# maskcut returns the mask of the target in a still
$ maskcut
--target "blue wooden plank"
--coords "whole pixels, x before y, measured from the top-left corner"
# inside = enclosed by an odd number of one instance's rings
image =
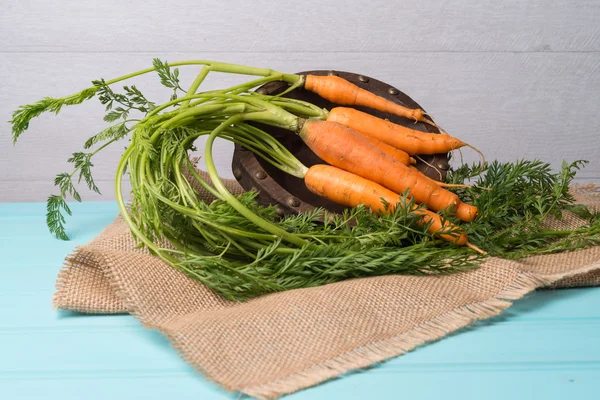
[[[491,356],[487,362],[464,365],[445,365],[441,362],[426,364],[413,360],[420,357],[418,351],[360,373],[354,373],[315,388],[301,392],[291,397],[300,399],[355,398],[397,398],[400,390],[405,397],[430,398],[468,398],[505,399],[507,394],[516,399],[535,394],[546,398],[562,398],[566,395],[586,395],[599,376],[600,365],[599,361],[529,362],[499,363]],[[156,393],[149,391],[148,384],[158,379],[173,379],[171,394],[177,398],[185,398],[201,394],[208,396],[202,398],[227,398],[231,396],[217,390],[194,373],[178,359],[172,357],[173,353],[162,338],[149,335],[136,335],[134,331],[112,332],[101,332],[97,335],[85,335],[89,339],[96,339],[104,334],[112,336],[111,340],[90,343],[67,336],[72,345],[67,351],[80,354],[85,360],[72,369],[63,365],[65,356],[63,347],[47,352],[56,343],[50,340],[38,347],[33,347],[30,352],[42,351],[38,360],[29,370],[20,369],[18,363],[10,373],[0,373],[0,386],[9,393],[21,394],[12,398],[34,398],[43,390],[47,398],[77,398],[83,394],[88,398],[95,398],[98,386],[128,385],[133,394],[142,397],[152,396]],[[77,389],[73,396],[64,395],[56,381]],[[489,346],[516,346],[511,341],[503,338],[487,344]],[[441,347],[457,346],[456,336],[438,343]],[[38,387],[31,397],[22,397],[24,387]],[[136,366],[126,363],[132,357],[144,362]],[[119,344],[124,342],[132,346],[125,352]],[[45,369],[39,367],[48,364],[47,360],[52,360],[52,364]],[[500,384],[503,397],[496,390]],[[14,360],[16,355],[8,353],[8,357]],[[15,351],[20,357],[23,352]],[[107,394],[104,388],[100,393]],[[118,340],[113,339],[118,333]]]
[[[16,378],[4,382],[0,381],[0,398],[7,400],[81,400],[134,399],[163,400],[167,399],[188,400],[232,400],[241,398],[238,394],[232,394],[220,389],[217,385],[198,378],[195,372],[191,370],[184,372],[169,372],[159,369],[153,372],[125,375],[118,372],[111,372],[88,374],[75,374],[68,376],[46,379],[26,378],[22,379]]]
[[[46,226],[45,218],[42,214],[41,216],[16,216],[8,218],[2,218],[2,225],[0,235],[0,239],[22,238],[30,242],[34,240],[47,239],[52,239],[54,238]],[[97,229],[110,224],[118,214],[114,212],[109,211],[89,214],[87,213],[82,213],[74,218],[67,219],[67,223],[65,228],[68,235],[73,240],[78,239],[81,234],[85,234],[89,231],[87,227],[90,226],[95,233]]]
[[[42,216],[41,220],[45,219],[46,209],[46,204],[42,202],[22,202],[18,203],[0,203],[0,219],[18,216]],[[91,202],[68,202],[68,206],[73,212],[75,218],[82,213],[99,213],[112,212],[116,214],[118,211],[118,204],[114,201],[95,201]]]
[[[421,369],[432,369],[439,372],[454,370],[470,371],[484,366],[490,370],[512,368],[517,365],[527,368],[539,368],[546,364],[576,363],[600,363],[600,319],[574,322],[570,320],[518,322],[499,320],[451,336],[454,345],[449,346],[441,342],[426,346],[414,353],[418,357],[405,357],[400,363],[388,363],[370,373],[376,374],[396,371],[403,373],[417,367]],[[52,370],[81,370],[91,368],[112,366],[122,369],[140,370],[158,365],[168,368],[180,364],[177,355],[171,351],[167,342],[155,331],[145,330],[137,325],[106,324],[93,326],[64,324],[59,318],[54,325],[37,326],[36,321],[21,320],[17,325],[0,329],[1,341],[15,344],[4,351],[4,355],[11,360],[10,369],[19,370],[36,369],[47,360],[53,360]],[[0,366],[0,377],[7,367]],[[80,317],[88,322],[95,317]]]
[[[0,296],[0,335],[6,330],[22,331],[27,330],[69,329],[74,328],[93,330],[100,327],[110,328],[114,326],[117,330],[123,327],[130,327],[134,326],[143,329],[135,319],[128,315],[91,315],[61,310],[52,310],[52,290],[53,283],[49,282],[51,287],[44,292],[32,294]]]
[[[291,400],[310,399],[314,400],[337,399],[353,400],[357,399],[433,399],[482,400],[531,399],[558,400],[571,399],[593,399],[597,390],[598,370],[558,370],[550,371],[511,371],[497,372],[479,371],[437,374],[426,371],[411,372],[389,375],[371,375],[371,370],[336,379],[323,385],[293,394],[285,398]]]
[[[6,222],[7,218],[1,218],[0,230],[4,232],[3,237],[0,241],[0,253],[2,257],[0,261],[0,270],[9,266],[35,264],[61,264],[64,259],[76,246],[85,244],[91,240],[107,226],[112,223],[117,214],[111,211],[106,211],[91,216],[85,213],[76,214],[69,220],[66,231],[71,239],[70,241],[63,241],[55,239],[48,231],[45,222],[45,215],[43,214],[28,221],[23,222],[32,232],[28,235],[24,234],[16,236],[12,235],[9,230],[13,221]]]
[[[87,371],[91,372],[104,370],[119,371],[123,373],[162,369],[167,371],[187,369],[186,365],[172,349],[168,341],[158,331],[142,329],[139,325],[123,326],[68,327],[56,326],[43,329],[0,329],[0,337],[3,342],[14,344],[3,349],[3,356],[10,360],[10,364],[0,364],[0,379],[10,379],[17,374],[25,374],[29,371],[40,377],[50,377],[59,375],[64,371]]]
[[[600,288],[584,288],[582,289],[573,289],[541,290],[528,294],[523,301],[518,301],[510,308],[503,313],[501,318],[508,319],[512,321],[557,318],[566,318],[573,319],[593,317],[600,317]]]
[[[2,274],[2,279],[0,279],[0,297],[13,295],[39,293],[46,293],[52,291],[53,287],[53,283],[56,279],[62,263],[56,263],[52,264],[8,264],[0,267],[0,274]],[[35,279],[31,278],[35,275]]]
[[[424,372],[409,373],[398,376],[371,376],[367,371],[343,377],[312,388],[289,395],[284,399],[297,400],[305,399],[320,400],[343,399],[347,400],[380,399],[455,399],[468,400],[545,399],[593,399],[597,390],[598,370],[556,370],[552,371],[521,371],[517,374],[511,373],[491,373],[481,372],[450,374],[439,376]],[[0,391],[3,399],[14,400],[62,399],[67,400],[146,399],[215,400],[240,399],[239,395],[226,393],[213,384],[195,379],[194,373],[171,373],[159,371],[135,376],[123,376],[118,373],[99,373],[93,376],[70,376],[65,379],[15,379],[1,384]]]
[[[38,264],[50,264],[61,265],[67,255],[71,254],[76,246],[85,244],[94,238],[100,231],[96,231],[78,235],[76,239],[67,242],[54,239],[52,237],[42,238],[32,241],[27,241],[23,238],[7,238],[0,240],[0,254],[2,254],[0,261],[0,271],[11,266],[17,265]]]
[[[29,242],[42,239],[53,239],[53,235],[47,229],[45,220],[39,216],[16,216],[9,218],[2,218],[3,225],[0,234],[0,239],[19,238],[24,238]],[[83,232],[83,228],[89,225],[96,226],[104,226],[113,221],[118,213],[111,212],[93,213],[94,214],[83,213],[77,216],[76,220],[67,220],[66,229],[67,233],[71,239],[77,238]]]
[[[36,399],[175,398],[232,399],[238,396],[223,391],[197,374],[183,362],[158,332],[144,329],[132,316],[88,316],[52,310],[50,306],[55,276],[65,256],[77,245],[89,241],[116,216],[116,204],[77,204],[78,211],[70,222],[74,233],[72,242],[60,242],[40,233],[45,229],[43,204],[0,204],[0,233],[21,216],[22,224],[30,224],[36,251],[31,251],[32,242],[23,237],[7,237],[0,242],[0,399]],[[595,385],[600,375],[600,288],[538,292],[517,303],[500,317],[479,323],[475,326],[359,373],[353,373],[288,397],[296,399],[316,399],[343,398],[347,399],[411,397],[420,398],[473,399],[539,398],[556,399],[569,397],[588,398],[596,391]]]

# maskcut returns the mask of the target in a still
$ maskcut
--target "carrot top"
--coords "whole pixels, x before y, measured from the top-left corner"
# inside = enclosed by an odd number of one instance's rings
[[[432,237],[421,216],[413,211],[421,208],[407,191],[397,190],[402,205],[379,217],[360,204],[339,216],[320,210],[282,218],[275,208],[258,205],[255,191],[235,196],[228,191],[217,172],[212,145],[219,138],[239,144],[282,171],[301,179],[309,170],[287,149],[271,135],[250,123],[260,122],[294,131],[301,129],[302,118],[325,119],[326,113],[312,104],[279,96],[254,95],[253,89],[268,82],[281,79],[293,88],[305,84],[301,76],[271,70],[202,60],[168,64],[155,59],[153,67],[109,80],[95,80],[92,87],[64,97],[48,98],[21,107],[14,112],[11,121],[14,141],[18,140],[34,118],[45,112],[59,113],[65,106],[74,105],[96,98],[108,110],[103,119],[112,125],[85,141],[84,148],[69,159],[74,170],[56,176],[57,193],[48,198],[47,219],[50,230],[60,239],[68,239],[64,214],[71,214],[67,199],[82,200],[76,186],[80,179],[90,190],[100,192],[92,176],[92,161],[97,153],[120,140],[129,139],[129,143],[118,164],[115,185],[118,204],[133,236],[154,255],[190,277],[203,283],[229,299],[242,299],[272,292],[331,283],[346,279],[397,273],[425,275],[455,272],[477,267],[479,259],[472,251]],[[450,174],[449,183],[459,184],[479,174],[478,186],[451,189],[453,195],[479,209],[475,222],[462,223],[452,215],[443,212],[441,217],[459,226],[474,244],[494,255],[513,258],[569,250],[600,244],[600,215],[574,203],[568,187],[582,163],[565,164],[557,174],[548,165],[537,160],[513,163],[493,163],[480,166],[463,166]],[[158,74],[158,81],[172,91],[171,99],[162,103],[148,100],[134,85],[116,89],[115,84],[152,71]],[[198,91],[206,76],[215,72],[244,74],[256,77],[242,84],[218,90]],[[552,230],[541,223],[549,215],[557,217],[564,211],[577,212],[586,222],[574,230]],[[188,157],[201,138],[206,138],[204,153],[208,176],[196,171]],[[175,66],[196,66],[200,72],[191,84],[184,85]],[[132,189],[124,192],[122,182],[127,173]],[[199,195],[198,186],[212,195],[210,200]],[[363,95],[357,91],[354,101]],[[124,201],[131,196],[131,205]]]

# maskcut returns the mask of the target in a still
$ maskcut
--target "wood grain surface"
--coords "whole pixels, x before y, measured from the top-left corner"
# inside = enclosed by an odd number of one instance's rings
[[[153,57],[172,61],[190,59],[214,59],[293,72],[312,69],[338,69],[369,75],[399,88],[421,103],[445,129],[480,148],[490,160],[512,161],[523,158],[541,158],[557,168],[562,160],[586,159],[592,161],[579,176],[579,182],[600,181],[600,51],[600,1],[470,1],[460,0],[411,2],[405,1],[304,2],[232,1],[84,1],[32,0],[6,3],[0,16],[0,117],[6,122],[16,107],[49,96],[63,96],[87,87],[92,79],[113,77],[149,66]],[[95,101],[63,111],[58,118],[47,114],[34,122],[15,148],[11,144],[9,123],[0,123],[0,201],[42,201],[53,191],[52,178],[67,168],[65,161],[88,137],[105,127],[102,106]],[[105,199],[115,198],[111,180],[124,145],[118,145],[96,158],[95,175]],[[169,97],[152,74],[132,81],[152,99],[163,101]],[[222,142],[215,148],[220,172],[229,178],[232,146]],[[206,90],[239,82],[239,77],[213,75],[205,85]],[[190,66],[181,70],[183,81],[190,83],[199,69]],[[84,201],[100,198],[82,191]],[[475,155],[466,151],[464,161],[475,161]]]
[[[89,202],[72,205],[74,216],[68,220],[67,230],[72,242],[58,241],[49,234],[45,225],[43,203],[0,203],[0,369],[0,398],[4,400],[188,399],[246,399],[238,393],[228,393],[206,380],[181,360],[165,338],[155,331],[146,329],[130,315],[92,316],[51,309],[52,285],[64,259],[76,247],[89,241],[114,219],[118,210],[116,202]],[[562,399],[595,399],[600,368],[600,288],[581,289],[534,292],[499,316],[482,322],[401,356],[369,368],[285,397],[285,399],[445,399],[449,400]]]

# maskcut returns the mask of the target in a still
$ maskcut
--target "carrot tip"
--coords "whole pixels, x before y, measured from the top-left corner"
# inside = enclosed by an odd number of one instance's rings
[[[444,129],[440,126],[436,124],[435,126],[439,131],[440,129],[441,134],[449,135],[449,133]]]
[[[475,245],[469,242],[468,241],[465,245],[471,249],[479,253],[484,255],[488,255],[489,254]]]
[[[415,157],[426,165],[430,167],[435,170],[438,174],[439,175],[439,179],[442,180],[443,178],[443,176],[440,170],[430,163],[429,163],[422,158],[423,157],[416,156]]]
[[[458,149],[455,149],[459,152],[460,158],[460,163],[461,165],[464,164],[464,159],[462,151],[459,147]],[[467,144],[462,144],[465,145]],[[463,141],[462,143],[464,143]]]
[[[423,112],[423,117],[420,122],[423,122],[432,126],[439,130],[441,134],[444,134],[449,135],[449,133],[444,129],[433,121],[433,119],[431,115],[425,112]]]
[[[477,207],[465,203],[460,202],[456,211],[456,216],[463,221],[467,222],[471,222],[472,221],[476,218],[477,214]]]
[[[485,164],[486,163],[484,154],[480,150],[473,146],[469,144],[464,144],[468,147],[472,149],[478,153],[480,155],[481,159],[481,166],[484,166]]]
[[[448,188],[465,188],[473,186],[470,184],[455,184],[440,182],[436,182],[437,185],[441,187]]]
[[[424,117],[420,119],[420,123],[421,122],[428,124],[432,126],[437,127],[437,125],[433,121],[428,114],[424,113],[423,115]]]

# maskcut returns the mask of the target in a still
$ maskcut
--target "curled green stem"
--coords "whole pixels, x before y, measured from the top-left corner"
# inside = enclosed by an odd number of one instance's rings
[[[225,121],[210,134],[205,145],[205,159],[207,167],[207,171],[211,178],[214,187],[228,203],[242,215],[250,221],[265,231],[276,235],[293,244],[300,246],[305,246],[309,244],[306,240],[302,239],[297,236],[286,231],[256,215],[232,195],[223,184],[217,172],[212,155],[212,149],[214,141],[223,130],[229,126],[244,119],[244,115],[240,114],[229,118]]]

